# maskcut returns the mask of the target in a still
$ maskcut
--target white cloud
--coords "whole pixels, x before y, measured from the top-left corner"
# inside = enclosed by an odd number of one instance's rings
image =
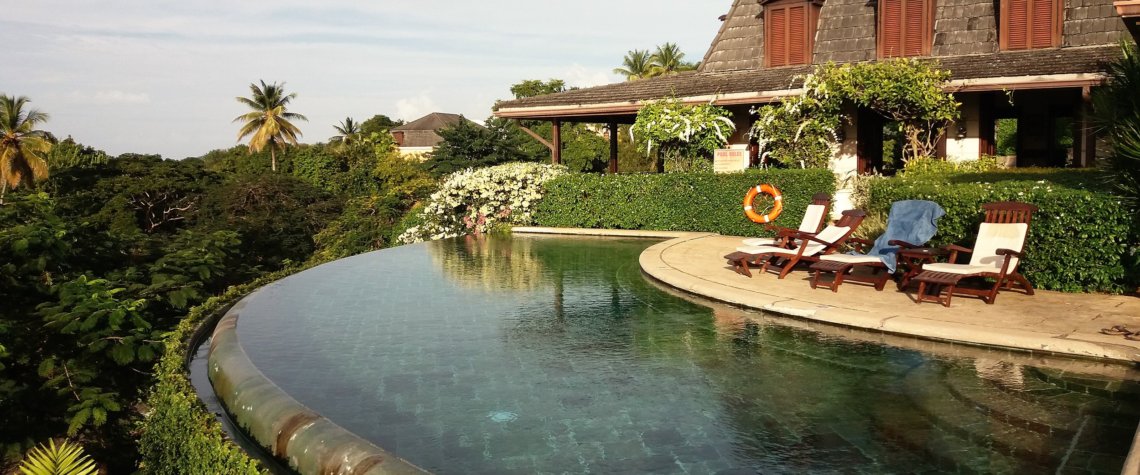
[[[620,78],[614,75],[608,70],[593,68],[588,68],[580,64],[575,63],[560,76],[566,81],[568,87],[574,87],[585,88],[608,84],[616,82],[620,82]]]
[[[421,93],[416,96],[400,99],[395,104],[396,109],[395,113],[395,117],[406,121],[413,121],[433,112],[448,112],[440,110],[433,99],[426,93]]]
[[[115,90],[109,91],[99,91],[94,94],[91,99],[94,104],[102,105],[117,104],[143,104],[151,102],[148,94],[142,93],[131,93]]]

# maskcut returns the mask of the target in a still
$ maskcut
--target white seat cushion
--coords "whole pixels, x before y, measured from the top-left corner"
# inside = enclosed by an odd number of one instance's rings
[[[776,244],[776,238],[752,238],[750,239],[746,239],[741,242],[746,246],[750,246],[754,247],[761,246],[772,246]]]
[[[736,251],[748,254],[756,255],[769,253],[788,252],[790,251],[788,249],[772,246],[741,246],[735,249]]]
[[[954,264],[946,263],[934,263],[922,266],[923,271],[930,271],[964,275],[969,275],[983,273],[993,273],[1000,272],[1000,267],[996,269],[992,266],[984,265]]]
[[[999,272],[1005,260],[1005,256],[996,254],[998,249],[1008,249],[1021,252],[1025,241],[1029,225],[1025,223],[981,223],[969,265],[976,266],[986,266],[990,268],[989,272]],[[1009,272],[1016,269],[1020,260],[1015,257],[1010,260]]]
[[[838,254],[831,254],[829,255],[821,256],[820,259],[826,261],[840,262],[850,264],[881,263],[882,261],[877,257],[862,255]]]
[[[820,223],[823,221],[826,206],[820,205],[809,205],[806,210],[804,216],[798,229],[802,232],[809,233],[815,233],[819,228]]]
[[[815,236],[816,239],[829,243],[834,243],[848,234],[850,228],[841,226],[830,225]],[[803,254],[810,256],[815,255],[825,250],[827,246],[815,241],[805,240],[801,240],[801,244],[805,247]]]

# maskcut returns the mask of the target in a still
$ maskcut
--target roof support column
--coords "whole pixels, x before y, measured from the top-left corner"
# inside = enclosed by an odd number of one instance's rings
[[[612,121],[608,123],[609,135],[609,173],[614,174],[618,173],[618,125],[616,121]]]
[[[1073,159],[1074,165],[1081,167],[1095,166],[1096,140],[1095,128],[1092,122],[1091,88],[1085,85],[1081,90],[1081,96],[1077,106],[1077,118],[1074,122],[1074,128]]]
[[[552,163],[557,165],[562,163],[562,148],[561,125],[561,119],[554,119],[552,122],[553,127],[552,136]]]

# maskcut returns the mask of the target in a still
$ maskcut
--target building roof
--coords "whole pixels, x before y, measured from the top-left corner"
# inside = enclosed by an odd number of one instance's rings
[[[675,97],[691,102],[710,101],[723,105],[770,102],[784,96],[797,93],[802,83],[801,77],[812,70],[812,66],[714,71],[704,70],[575,90],[500,103],[497,113],[500,117],[541,117],[544,112],[551,116],[576,115],[580,116],[635,113],[641,101]],[[1120,48],[1116,45],[1035,50],[934,58],[941,68],[949,70],[952,76],[951,90],[996,90],[1025,88],[1070,87],[1100,83],[1108,63],[1120,56]]]
[[[402,134],[402,139],[398,140],[401,147],[434,147],[444,140],[436,131],[457,124],[463,120],[467,120],[462,115],[445,113],[435,112],[401,126],[391,129],[392,134]]]
[[[1119,56],[1119,40],[1126,37],[1124,24],[1112,9],[1112,0],[1085,0],[1066,2],[1062,25],[1064,47],[1023,51],[1000,51],[998,41],[997,9],[995,0],[941,0],[934,12],[935,28],[930,59],[952,72],[951,90],[966,91],[1085,86],[1102,83],[1106,62]],[[511,118],[590,120],[626,120],[646,101],[673,96],[691,103],[711,101],[721,105],[742,105],[769,102],[797,92],[799,77],[811,70],[812,66],[764,68],[764,0],[734,0],[697,71],[503,102],[497,105],[496,116]],[[814,2],[821,5],[812,59],[813,64],[873,61],[878,57],[876,42],[876,1],[861,0],[828,0]]]
[[[435,131],[455,124],[464,119],[462,115],[438,112],[434,112],[425,116],[398,127],[391,129],[393,131]]]

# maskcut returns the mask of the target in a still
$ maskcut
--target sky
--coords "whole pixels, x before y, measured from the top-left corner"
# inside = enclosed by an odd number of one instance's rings
[[[496,99],[510,99],[509,86],[524,79],[565,79],[570,86],[589,87],[623,80],[612,72],[629,49],[650,49],[664,42],[677,42],[689,61],[700,61],[720,26],[718,17],[728,12],[732,0],[578,0],[574,2],[519,0],[387,0],[320,2],[309,0],[179,0],[39,0],[24,2],[0,1],[0,94],[29,96],[31,106],[51,114],[44,129],[116,155],[127,152],[160,154],[167,158],[184,158],[235,145],[238,126],[230,121],[245,112],[235,96],[248,96],[251,81],[285,82],[287,91],[299,94],[289,109],[309,117],[300,126],[306,143],[325,141],[335,133],[333,127],[348,116],[362,122],[378,113],[410,121],[431,112],[460,113],[482,123]]]

